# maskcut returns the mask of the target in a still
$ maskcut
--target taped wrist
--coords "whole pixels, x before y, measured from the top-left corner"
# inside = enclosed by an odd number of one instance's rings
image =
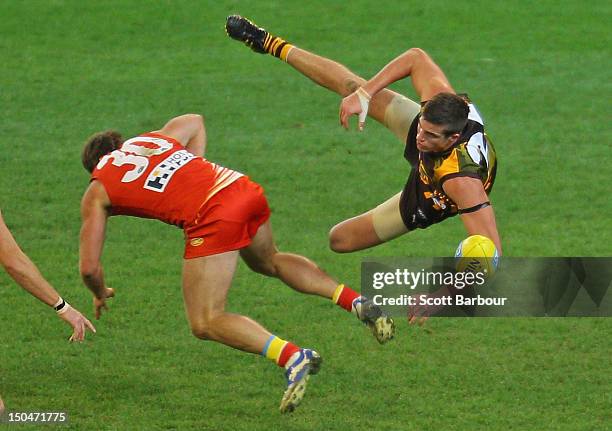
[[[371,101],[371,96],[360,86],[356,91],[361,107],[361,113],[359,113],[359,122],[364,123],[367,116],[369,105],[370,99]]]

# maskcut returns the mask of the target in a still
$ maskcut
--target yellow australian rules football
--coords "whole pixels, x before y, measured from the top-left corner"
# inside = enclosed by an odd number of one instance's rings
[[[480,272],[490,276],[494,274],[499,262],[499,255],[494,243],[490,238],[482,235],[472,235],[461,241],[457,248],[455,255],[456,261],[456,270],[459,272]]]

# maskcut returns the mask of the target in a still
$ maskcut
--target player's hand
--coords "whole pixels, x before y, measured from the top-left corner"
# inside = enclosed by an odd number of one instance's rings
[[[93,301],[94,305],[95,316],[96,320],[99,320],[103,309],[108,310],[106,303],[106,299],[109,298],[114,297],[115,293],[113,288],[105,288],[104,297],[100,298],[94,297]]]
[[[422,327],[431,315],[435,311],[433,306],[421,305],[421,297],[426,298],[430,295],[423,294],[416,296],[416,304],[408,307],[408,324],[413,325],[417,324]]]
[[[411,326],[412,325],[418,324],[418,326],[424,326],[424,325],[429,318],[429,316],[425,315],[421,315],[415,314],[411,315],[409,314],[408,318],[408,322]]]
[[[95,333],[96,330],[92,323],[80,313],[80,312],[69,305],[67,305],[68,309],[60,314],[58,314],[60,318],[68,323],[73,328],[73,332],[69,340],[70,341],[81,342],[84,340],[86,331],[88,329]]]
[[[340,122],[343,127],[348,130],[349,126],[349,120],[350,116],[357,114],[359,117],[358,127],[359,131],[363,130],[369,107],[369,102],[371,98],[367,92],[360,87],[358,90],[343,99],[340,106],[340,110],[339,114],[340,118]]]

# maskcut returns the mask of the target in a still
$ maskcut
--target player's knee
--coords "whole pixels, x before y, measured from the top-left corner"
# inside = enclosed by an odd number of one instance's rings
[[[244,260],[251,270],[260,274],[271,277],[277,277],[278,273],[276,260],[276,256],[280,253],[279,252],[275,244],[260,250],[255,253],[248,253],[242,254]]]
[[[277,273],[276,268],[272,265],[265,265],[261,266],[258,266],[255,270],[254,268],[255,272],[256,272],[265,276],[272,277],[276,277]]]
[[[338,253],[345,253],[350,252],[355,250],[353,242],[350,235],[346,231],[343,227],[338,225],[333,227],[330,231],[329,236],[329,245],[331,250]]]
[[[213,327],[208,320],[202,320],[191,323],[191,331],[194,336],[199,339],[204,340],[214,340]]]
[[[277,277],[277,271],[276,267],[274,263],[274,257],[273,255],[263,260],[251,261],[247,262],[247,264],[251,270],[260,274],[271,277]]]

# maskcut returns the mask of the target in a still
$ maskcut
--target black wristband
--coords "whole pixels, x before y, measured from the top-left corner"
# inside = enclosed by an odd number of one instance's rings
[[[66,305],[65,299],[64,301],[62,297],[61,299],[60,297],[61,301],[58,305],[54,306],[54,310],[57,312],[60,312]]]

